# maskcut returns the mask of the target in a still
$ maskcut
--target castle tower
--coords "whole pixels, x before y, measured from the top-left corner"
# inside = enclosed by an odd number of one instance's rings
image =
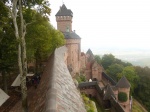
[[[60,6],[60,8],[56,15],[55,14],[57,23],[57,29],[61,31],[61,32],[72,31],[72,22],[73,14],[71,10],[66,8],[67,7],[63,4],[61,8]]]
[[[70,9],[66,9],[68,8],[63,4],[60,8],[56,15],[55,14],[57,23],[57,29],[61,31],[64,35],[66,42],[66,46],[68,50],[67,53],[68,57],[67,58],[67,64],[68,68],[72,75],[76,73],[79,73],[80,71],[80,55],[81,51],[80,49],[81,39],[76,33],[72,31],[72,22],[73,14],[71,10]]]
[[[130,100],[129,99],[130,88],[131,86],[129,82],[128,81],[124,75],[118,82],[116,85],[116,86],[118,89],[118,95],[121,91],[122,92],[127,94],[127,101],[125,102],[120,102],[120,103],[123,107],[127,107],[125,106],[128,105]]]

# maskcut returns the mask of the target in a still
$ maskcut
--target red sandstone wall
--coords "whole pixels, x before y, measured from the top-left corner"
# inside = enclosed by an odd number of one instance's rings
[[[129,103],[129,98],[130,88],[118,88],[118,93],[121,92],[125,92],[127,94],[128,98],[128,100],[126,102],[122,103],[119,104],[124,105],[128,105]]]
[[[69,31],[72,31],[72,17],[70,16],[58,16],[56,17],[57,25],[57,29],[63,32],[66,32],[67,26],[69,29]]]
[[[81,93],[85,93],[87,95],[92,95],[92,97],[96,96],[97,92],[95,89],[96,88],[90,88],[88,89],[81,89]]]
[[[79,73],[80,69],[80,39],[66,39],[66,46],[68,50],[67,65],[71,66],[73,69],[73,74],[78,73]]]
[[[85,74],[87,74],[85,76],[88,81],[90,80],[88,79],[92,79],[92,74],[91,76],[92,72],[91,70],[85,70]]]
[[[80,68],[81,70],[85,70],[86,66],[86,56],[85,55],[81,55],[80,60]]]

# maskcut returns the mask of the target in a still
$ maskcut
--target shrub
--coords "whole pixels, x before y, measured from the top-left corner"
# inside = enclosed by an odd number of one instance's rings
[[[85,82],[86,80],[85,76],[84,75],[80,75],[75,79],[79,82],[77,83]]]
[[[119,92],[118,95],[118,100],[122,102],[126,102],[128,98],[127,99],[127,94],[124,92]]]

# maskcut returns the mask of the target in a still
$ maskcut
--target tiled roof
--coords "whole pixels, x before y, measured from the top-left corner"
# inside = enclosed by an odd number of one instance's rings
[[[74,32],[63,32],[64,35],[66,39],[82,39],[78,36],[80,35],[78,35]]]
[[[60,8],[56,15],[54,16],[69,16],[73,17],[73,13],[70,9],[66,9],[68,8],[63,4],[61,8],[60,6]]]
[[[87,49],[89,50],[85,53],[93,56],[94,56],[91,50],[92,49]]]
[[[103,100],[108,100],[112,97],[111,96],[115,97],[115,96],[112,89],[108,83],[107,87],[106,92],[104,96]]]
[[[116,85],[116,87],[123,88],[128,88],[132,86],[130,84],[124,75],[118,82]]]

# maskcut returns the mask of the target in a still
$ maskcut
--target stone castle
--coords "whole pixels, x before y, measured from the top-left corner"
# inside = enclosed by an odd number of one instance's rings
[[[64,34],[66,41],[66,45],[62,47],[56,49],[49,58],[46,64],[46,66],[41,77],[40,82],[36,90],[34,86],[29,86],[27,94],[28,98],[28,111],[31,112],[86,112],[85,106],[81,97],[80,92],[85,94],[91,97],[95,97],[100,105],[105,109],[109,109],[112,112],[132,112],[132,97],[129,96],[130,90],[130,84],[127,79],[123,77],[117,82],[116,82],[106,74],[103,69],[102,65],[100,65],[95,61],[93,53],[90,49],[85,53],[80,51],[81,42],[81,38],[72,30],[72,22],[73,14],[71,10],[67,9],[64,3],[56,15],[57,26],[60,31]],[[20,91],[14,87],[12,89],[14,94],[10,96],[10,98],[0,107],[0,111],[5,112],[21,112],[22,110],[21,98]],[[87,81],[83,83],[80,83],[76,88],[72,77],[74,77],[76,73],[80,73],[80,72],[84,73]],[[122,92],[126,93],[127,99],[126,101],[119,101],[118,94]]]
[[[81,38],[74,32],[76,31],[72,31],[72,23],[73,13],[69,8],[68,10],[64,4],[60,8],[56,15],[57,27],[57,29],[61,31],[64,35],[66,42],[66,46],[68,50],[65,56],[66,56],[66,61],[65,61],[68,67],[70,72],[71,72],[71,74],[79,73],[80,69],[80,60],[81,44]]]
[[[121,78],[118,83],[117,83],[106,74],[104,72],[103,67],[96,62],[94,58],[94,56],[91,50],[90,49],[85,53],[81,52],[81,38],[77,35],[75,31],[72,31],[72,25],[73,13],[69,8],[68,10],[64,3],[60,8],[56,15],[57,27],[57,29],[61,31],[64,35],[66,42],[67,51],[64,55],[64,59],[67,66],[73,78],[77,72],[78,73],[82,72],[84,73],[87,80],[91,80],[91,81],[79,84],[80,91],[90,96],[95,97],[98,99],[100,104],[105,108],[111,108],[111,112],[130,112],[132,109],[132,99],[129,95],[130,91],[130,84],[126,78],[124,77]],[[127,94],[127,101],[123,102],[119,101],[118,99],[118,95],[121,91]]]

